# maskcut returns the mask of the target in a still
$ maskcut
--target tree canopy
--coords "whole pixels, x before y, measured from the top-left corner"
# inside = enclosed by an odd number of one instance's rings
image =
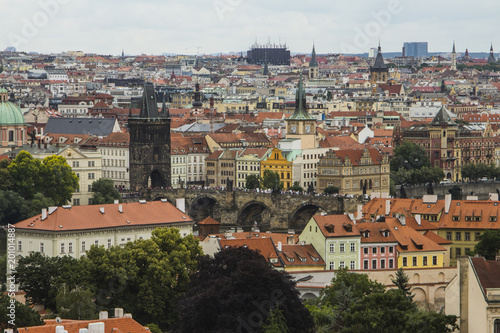
[[[248,189],[254,189],[259,188],[260,184],[261,181],[260,176],[253,174],[247,176],[245,186]]]
[[[477,180],[485,177],[490,179],[499,178],[500,176],[500,168],[495,166],[494,164],[487,164],[483,163],[475,164],[472,163],[462,166],[461,171],[462,178],[472,180]]]
[[[121,194],[114,187],[113,180],[105,178],[101,178],[101,179],[94,181],[92,185],[93,198],[92,200],[93,204],[109,204],[114,203],[115,200],[121,200]]]
[[[280,178],[279,173],[273,171],[268,169],[266,169],[263,174],[263,176],[261,180],[261,188],[268,189],[276,190],[280,190],[283,189],[283,184],[280,180]]]
[[[191,288],[180,303],[180,332],[263,332],[262,326],[268,329],[282,326],[285,321],[287,329],[291,332],[311,332],[313,328],[313,322],[309,313],[302,303],[295,286],[288,273],[275,270],[264,257],[256,251],[241,247],[233,248],[224,248],[212,258],[206,256],[201,258],[198,271],[194,274],[191,283]],[[278,305],[282,316],[278,314]]]
[[[474,249],[475,253],[479,255],[484,257],[488,260],[494,260],[500,249],[500,229],[496,229],[494,230],[487,230],[479,237],[480,241],[476,244]]]
[[[396,172],[402,168],[408,170],[419,169],[425,166],[430,167],[430,161],[425,150],[416,144],[408,141],[404,141],[399,147],[394,148],[393,157],[390,162],[390,166],[391,172]]]
[[[12,329],[23,327],[37,326],[44,325],[44,323],[39,314],[29,306],[16,301],[11,306],[11,298],[7,295],[0,293],[0,331],[9,328],[14,328]],[[9,316],[10,312],[9,306],[15,307],[15,321],[14,319],[15,326],[8,324],[13,318]]]

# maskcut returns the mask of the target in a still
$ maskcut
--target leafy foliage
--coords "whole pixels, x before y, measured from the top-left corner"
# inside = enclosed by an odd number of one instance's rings
[[[66,287],[63,287],[56,296],[57,312],[61,318],[68,319],[88,320],[96,318],[96,306],[93,300],[93,293],[88,290],[84,290],[77,288],[70,291],[67,291]]]
[[[25,305],[17,301],[14,302],[15,312],[15,326],[9,326],[9,322],[13,318],[9,317],[10,311],[9,306],[11,306],[11,298],[3,293],[0,296],[0,329],[13,328],[27,327],[43,325],[45,324],[38,313],[32,309],[31,309],[29,305]]]
[[[262,326],[263,332],[268,333],[288,333],[289,331],[288,327],[286,323],[286,319],[284,318],[283,313],[280,309],[278,304],[275,308],[271,310],[265,322]]]
[[[453,185],[451,189],[448,190],[449,192],[452,196],[452,200],[462,200],[462,189],[457,185]]]
[[[488,260],[494,260],[500,249],[500,229],[493,230],[487,230],[479,237],[480,241],[476,245],[474,249],[477,254],[484,257]]]
[[[425,166],[430,167],[430,161],[425,150],[416,144],[408,141],[404,141],[400,146],[394,148],[394,155],[390,162],[390,166],[391,172],[396,172],[402,168],[408,170],[419,169]]]
[[[245,248],[224,248],[212,258],[207,256],[200,259],[198,272],[193,275],[190,289],[180,304],[181,311],[180,326],[180,332],[226,332],[245,331],[262,332],[261,325],[268,317],[271,310],[278,306],[290,332],[311,332],[313,325],[312,318],[300,299],[294,283],[286,272],[275,270],[262,255],[256,251]]]
[[[30,217],[30,208],[29,204],[22,196],[15,192],[9,190],[7,191],[0,191],[0,225],[5,225],[8,223],[14,223]]]
[[[245,186],[247,189],[255,189],[259,187],[261,180],[260,176],[252,174],[250,175],[247,176]]]
[[[32,199],[36,193],[40,191],[42,186],[41,181],[41,161],[32,157],[32,155],[25,151],[21,151],[10,163],[7,168],[13,181],[13,189],[25,199],[28,200]]]
[[[325,188],[324,191],[325,194],[334,194],[339,193],[339,188],[334,186],[329,186]]]
[[[294,191],[303,192],[304,190],[300,185],[300,184],[297,180],[289,189],[289,190]]]
[[[261,180],[261,187],[265,189],[279,190],[283,189],[283,184],[280,180],[280,178],[279,173],[275,172],[271,170],[267,169],[266,171],[265,169],[263,176]]]
[[[462,166],[461,172],[462,178],[472,180],[477,180],[484,177],[491,179],[500,177],[500,169],[493,164],[483,164],[485,163],[473,164],[471,163],[466,165]]]
[[[92,185],[93,199],[93,204],[109,204],[114,203],[114,200],[121,200],[121,194],[114,187],[113,180],[105,178],[101,178],[101,179],[94,181]]]
[[[408,275],[405,274],[402,268],[399,268],[397,272],[396,273],[395,279],[391,280],[396,286],[399,290],[401,290],[406,297],[412,300],[414,295],[411,294],[411,288],[409,285],[409,279]]]

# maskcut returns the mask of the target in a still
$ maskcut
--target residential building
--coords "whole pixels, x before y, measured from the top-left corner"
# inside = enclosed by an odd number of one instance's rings
[[[385,222],[364,222],[356,225],[361,235],[361,241],[360,258],[361,262],[360,269],[362,270],[397,269],[397,250],[398,242],[390,228]]]
[[[360,259],[361,235],[357,227],[351,219],[346,215],[314,215],[307,224],[299,236],[299,241],[308,244],[312,244],[324,261],[327,270],[335,270],[345,268],[353,270],[360,269]]]
[[[388,155],[384,154],[377,148],[365,146],[363,149],[342,149],[336,150],[332,149],[319,159],[318,166],[318,190],[323,191],[326,187],[333,186],[339,188],[340,193],[346,193],[356,195],[379,193],[379,195],[383,193],[388,194],[390,183],[390,168]]]
[[[284,270],[289,272],[300,271],[310,271],[325,270],[325,263],[312,244],[283,244],[278,241],[277,247],[277,251],[284,266]]]
[[[206,174],[207,186],[214,187],[231,188],[236,185],[236,157],[239,151],[226,149],[216,151],[211,154],[205,159],[206,167]]]
[[[58,134],[90,135],[100,136],[104,137],[114,132],[121,132],[121,129],[117,119],[105,118],[92,118],[80,117],[76,119],[67,117],[55,118],[57,117],[49,117],[44,131],[45,133]]]
[[[114,246],[124,246],[127,242],[150,238],[153,230],[159,227],[178,228],[182,236],[192,235],[193,220],[166,200],[150,202],[143,201],[132,203],[78,206],[49,207],[49,209],[43,209],[41,214],[22,221],[15,224],[16,230],[16,253],[21,256],[25,256],[32,252],[39,252],[51,257],[68,255],[77,258],[85,254],[92,245],[103,246],[110,248]]]
[[[246,184],[246,180],[248,176],[253,175],[259,177],[261,176],[261,164],[269,155],[272,149],[266,148],[247,148],[238,152],[235,163],[236,163],[236,179],[235,186],[241,188],[245,188]]]

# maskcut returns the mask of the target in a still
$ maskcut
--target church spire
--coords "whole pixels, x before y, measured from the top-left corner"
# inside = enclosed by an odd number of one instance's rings
[[[296,93],[295,111],[289,119],[301,120],[312,119],[310,115],[308,113],[306,109],[306,98],[305,91],[303,86],[302,73],[300,75],[299,84]]]
[[[493,47],[491,43],[489,58],[488,56],[487,64],[488,63],[495,63],[496,61],[493,50]]]
[[[309,67],[318,67],[318,62],[317,64],[316,55],[315,46],[313,43],[312,56],[311,54],[311,59],[309,63]]]
[[[451,70],[455,70],[457,69],[456,54],[455,41],[453,41],[453,46],[451,56]]]

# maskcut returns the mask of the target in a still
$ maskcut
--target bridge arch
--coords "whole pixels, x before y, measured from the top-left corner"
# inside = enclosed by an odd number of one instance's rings
[[[199,222],[210,216],[219,222],[221,220],[220,209],[220,204],[216,197],[208,194],[203,194],[197,196],[192,199],[186,201],[186,212],[194,221]]]
[[[300,204],[289,216],[288,220],[288,224],[289,228],[297,230],[302,230],[306,225],[309,221],[313,215],[319,212],[323,213],[327,213],[327,210],[315,203],[310,202],[306,202]]]
[[[262,229],[269,229],[271,225],[271,218],[273,215],[273,211],[264,203],[260,201],[254,200],[245,203],[245,205],[239,210],[237,219],[236,223],[241,226],[253,226],[257,221],[257,225]]]

